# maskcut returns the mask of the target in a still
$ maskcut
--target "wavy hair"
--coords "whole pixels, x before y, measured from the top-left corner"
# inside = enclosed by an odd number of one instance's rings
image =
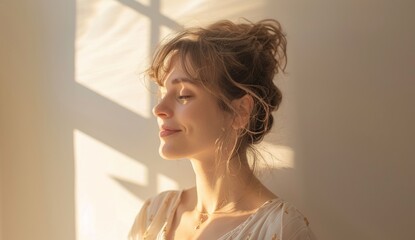
[[[178,33],[164,44],[160,45],[155,54],[147,74],[162,87],[166,76],[169,71],[172,58],[178,56],[186,74],[193,80],[199,83],[216,98],[219,106],[222,110],[237,115],[236,111],[231,104],[232,100],[238,99],[248,93],[253,99],[253,107],[248,124],[245,128],[238,132],[238,136],[227,162],[228,170],[232,159],[237,159],[242,166],[240,155],[247,154],[248,149],[253,154],[255,159],[258,152],[253,145],[262,141],[264,137],[272,128],[274,121],[272,112],[277,110],[282,100],[282,94],[279,88],[274,84],[274,76],[279,73],[284,73],[287,61],[287,41],[279,22],[273,19],[266,19],[255,23],[247,21],[243,23],[236,23],[226,20],[217,22],[205,28],[188,28]],[[217,142],[217,152],[221,152],[223,147],[228,139],[226,132]],[[251,168],[255,169],[255,160]]]

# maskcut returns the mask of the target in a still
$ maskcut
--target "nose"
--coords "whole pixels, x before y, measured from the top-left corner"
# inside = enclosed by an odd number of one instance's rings
[[[160,99],[159,103],[158,103],[153,107],[152,111],[154,116],[165,119],[165,118],[169,118],[173,115],[173,111],[172,111],[171,107],[169,107],[167,103],[165,98],[161,100]]]

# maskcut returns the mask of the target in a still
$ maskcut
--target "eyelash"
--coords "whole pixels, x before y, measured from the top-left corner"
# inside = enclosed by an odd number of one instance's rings
[[[176,97],[178,101],[182,102],[186,102],[187,101],[194,96],[190,95],[179,95]],[[163,93],[159,93],[158,99],[159,103],[166,95],[166,93],[162,94]]]
[[[181,100],[186,100],[192,97],[193,96],[187,95],[182,95],[178,96],[178,99]]]

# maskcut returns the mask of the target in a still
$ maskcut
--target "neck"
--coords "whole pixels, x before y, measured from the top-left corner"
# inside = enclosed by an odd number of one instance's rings
[[[243,197],[252,180],[256,179],[253,175],[247,164],[243,164],[241,167],[230,166],[232,172],[230,174],[227,169],[226,164],[222,164],[221,166],[215,166],[214,161],[191,159],[191,161],[196,177],[196,192],[197,196],[196,209],[199,211],[211,213],[227,208],[235,206]]]

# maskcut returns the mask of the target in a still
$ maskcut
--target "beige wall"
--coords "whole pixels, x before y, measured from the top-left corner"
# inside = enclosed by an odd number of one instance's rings
[[[293,148],[296,155],[296,169],[301,172],[302,199],[300,204],[309,216],[317,236],[322,239],[410,239],[412,235],[415,194],[413,189],[415,161],[414,136],[415,109],[414,105],[415,87],[414,46],[415,38],[413,10],[415,6],[414,1],[337,1],[320,0],[316,1],[276,1],[270,9],[278,9],[277,14],[286,25],[289,36],[289,87],[287,93],[292,101],[290,117],[294,120]]]
[[[2,144],[1,143],[3,142],[0,142],[1,146],[0,144],[0,240],[3,240],[3,228],[2,230],[3,224],[3,220],[2,216],[3,216],[2,210],[3,204],[2,205],[3,194],[2,196],[3,189],[2,178],[3,180],[2,174],[2,170],[3,168],[2,163],[3,161],[1,160],[3,156]]]
[[[0,87],[1,113],[1,132],[2,218],[2,227],[3,239],[12,240],[34,239],[38,240],[57,239],[74,240],[74,227],[73,156],[71,132],[66,125],[65,119],[67,104],[70,104],[70,98],[66,96],[71,90],[66,88],[65,82],[72,81],[74,73],[73,59],[74,49],[74,3],[70,1],[47,1],[2,1],[0,5],[1,27]]]
[[[276,168],[264,179],[273,191],[297,205],[308,217],[318,239],[409,239],[413,234],[412,230],[415,196],[412,188],[415,153],[413,148],[415,115],[412,98],[415,94],[415,70],[413,66],[415,34],[413,30],[413,1],[331,1],[327,0],[303,1],[250,1],[228,4],[223,1],[201,1],[197,4],[182,0],[170,6],[166,0],[161,3],[162,12],[180,25],[207,22],[220,17],[235,18],[242,16],[256,20],[267,17],[274,17],[280,20],[288,33],[289,49],[289,68],[287,77],[280,81],[285,93],[284,104],[277,115],[279,122],[272,134],[266,139],[272,153],[286,151],[282,156],[293,162],[282,168]],[[155,182],[168,178],[180,187],[192,184],[192,174],[184,165],[185,171],[173,170],[178,164],[162,162],[154,151],[157,147],[156,129],[152,120],[127,111],[124,102],[112,104],[110,92],[94,92],[74,84],[75,74],[76,9],[74,2],[61,0],[23,1],[3,0],[0,6],[1,19],[0,58],[0,161],[0,238],[10,240],[32,239],[37,240],[76,239],[77,213],[75,184],[77,173],[74,162],[81,146],[74,143],[74,129],[80,129],[146,167],[148,171],[147,186],[138,186],[114,177],[120,185],[140,196],[131,202],[134,206],[125,214],[129,223],[143,199],[162,190]],[[105,56],[115,63],[128,56],[128,51],[123,51],[125,55]],[[121,198],[111,205],[118,207],[125,204],[129,198]],[[103,22],[102,32],[114,22]],[[106,184],[107,197],[115,195]],[[91,35],[99,35],[97,28],[91,28]],[[163,23],[163,19],[151,13],[153,18]],[[116,81],[110,88],[118,86]],[[104,47],[96,52],[106,51]]]

